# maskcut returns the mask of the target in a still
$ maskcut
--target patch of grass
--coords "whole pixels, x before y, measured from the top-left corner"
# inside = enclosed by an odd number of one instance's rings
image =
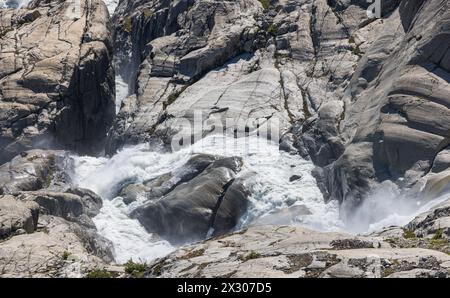
[[[132,30],[132,20],[129,16],[129,18],[126,18],[123,22],[122,26],[124,31],[128,32],[129,34]]]
[[[267,30],[268,33],[273,36],[276,36],[278,31],[278,27],[274,24],[270,24]]]
[[[360,48],[359,46],[355,46],[353,47],[352,48],[352,53],[358,56],[362,56],[363,54],[363,53]]]
[[[68,259],[71,254],[70,252],[66,251],[64,251],[61,257],[62,257],[63,260],[68,260]]]
[[[435,233],[432,239],[435,240],[443,239],[443,229],[438,229]]]
[[[176,91],[169,95],[167,99],[163,104],[163,108],[164,110],[170,105],[174,103],[178,98],[188,87],[188,85],[184,86],[180,89],[181,90]]]
[[[114,278],[114,275],[110,272],[105,269],[95,269],[91,271],[84,277],[87,278]]]
[[[258,0],[262,5],[264,9],[264,11],[267,11],[270,7],[270,0]]]
[[[126,264],[125,262],[125,272],[131,275],[132,277],[137,278],[142,278],[147,268],[147,264],[144,262],[140,263],[136,263],[134,262],[130,259]]]
[[[350,44],[354,44],[355,42],[355,40],[353,36],[350,36],[348,41]]]
[[[195,250],[191,251],[184,255],[181,259],[189,259],[197,257],[204,255],[205,251],[206,250],[202,248],[202,249]]]
[[[147,17],[147,19],[152,17],[153,15],[153,11],[150,9],[144,9],[143,13],[145,17],[146,19]]]
[[[250,252],[250,253],[243,257],[242,258],[242,259],[244,262],[249,260],[261,258],[261,254],[257,252],[253,251]]]
[[[403,229],[403,237],[406,239],[415,239],[417,238],[415,234],[412,230],[407,229]]]

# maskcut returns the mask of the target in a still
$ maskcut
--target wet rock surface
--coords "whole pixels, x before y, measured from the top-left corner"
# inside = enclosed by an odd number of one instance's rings
[[[238,158],[224,158],[206,155],[196,155],[186,163],[186,174],[182,173],[178,180],[166,194],[156,200],[150,200],[132,212],[132,217],[137,218],[149,232],[153,232],[175,244],[204,239],[209,233],[213,235],[222,234],[233,229],[247,209],[248,202],[247,198],[248,192],[243,181],[235,178],[242,165],[242,161]]]

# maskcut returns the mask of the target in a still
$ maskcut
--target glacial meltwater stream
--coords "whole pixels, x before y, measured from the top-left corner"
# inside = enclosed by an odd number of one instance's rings
[[[121,263],[131,258],[148,260],[164,255],[173,249],[166,241],[162,241],[147,233],[137,220],[132,219],[128,216],[133,209],[143,203],[143,199],[126,206],[121,197],[115,197],[121,187],[129,181],[142,182],[166,173],[176,171],[184,165],[192,155],[200,153],[242,157],[244,162],[243,170],[239,173],[239,177],[246,177],[252,192],[248,214],[242,220],[241,225],[246,225],[255,220],[276,211],[299,206],[304,211],[300,217],[290,216],[293,222],[321,230],[335,230],[343,226],[339,218],[338,206],[336,202],[326,204],[311,174],[313,164],[294,155],[279,151],[277,144],[261,140],[255,137],[237,139],[221,136],[209,136],[192,146],[173,153],[161,153],[152,149],[147,145],[141,145],[125,148],[111,158],[75,157],[74,181],[79,186],[93,190],[104,198],[104,206],[100,214],[94,220],[101,234],[112,241],[115,246],[116,260]],[[292,175],[297,175],[300,179],[290,182]]]
[[[344,223],[341,219],[337,200],[326,203],[311,174],[314,165],[309,161],[303,159],[299,156],[280,151],[277,144],[261,140],[255,137],[237,139],[221,136],[209,136],[192,146],[172,153],[163,153],[145,144],[125,148],[111,158],[73,157],[75,161],[74,181],[79,186],[93,190],[103,198],[104,205],[99,215],[93,219],[100,234],[112,241],[114,245],[117,263],[123,263],[130,259],[149,261],[170,253],[174,248],[168,242],[148,233],[138,221],[129,217],[130,212],[144,202],[144,198],[127,205],[116,194],[126,183],[146,181],[169,172],[176,172],[187,162],[192,155],[201,153],[225,156],[241,156],[244,162],[243,169],[238,175],[246,178],[251,191],[249,212],[242,218],[240,227],[253,223],[286,224],[299,225],[322,231],[371,232],[392,225],[402,225],[445,198],[444,196],[420,206],[418,201],[401,200],[398,193],[385,191],[368,198],[366,203],[353,214],[352,218]],[[301,178],[290,182],[293,175]]]
[[[78,186],[93,190],[103,198],[103,207],[99,215],[93,218],[100,234],[110,240],[114,246],[116,263],[124,263],[130,259],[148,261],[164,256],[175,249],[169,242],[147,232],[137,220],[129,217],[130,213],[144,202],[144,197],[128,205],[124,203],[122,198],[117,196],[121,188],[127,184],[146,181],[164,174],[177,171],[195,154],[203,153],[225,156],[240,156],[245,164],[238,176],[245,177],[251,192],[249,209],[236,229],[251,224],[284,224],[299,225],[322,231],[343,231],[353,233],[372,232],[391,225],[404,225],[418,214],[449,197],[442,196],[432,201],[422,202],[402,197],[397,189],[388,187],[375,191],[349,218],[344,218],[337,200],[326,203],[311,173],[314,166],[311,162],[279,150],[278,144],[260,140],[255,137],[238,139],[222,136],[209,136],[190,147],[171,153],[162,151],[147,144],[126,147],[110,158],[73,156],[75,163],[72,179]],[[119,111],[121,103],[128,94],[128,85],[118,76],[116,80],[116,111]],[[25,0],[0,0],[0,7],[19,8],[29,2]],[[105,0],[111,16],[119,1],[115,0]]]

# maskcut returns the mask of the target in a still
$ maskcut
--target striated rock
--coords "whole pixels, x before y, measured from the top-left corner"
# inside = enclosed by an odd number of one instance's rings
[[[229,235],[182,248],[162,259],[158,260],[151,264],[146,274],[147,277],[295,277],[346,277],[398,277],[406,275],[414,275],[418,272],[426,272],[428,276],[448,277],[449,255],[434,250],[418,248],[396,248],[380,238],[364,236],[353,236],[337,233],[322,233],[302,228],[285,226],[252,226],[245,230]]]
[[[450,237],[450,200],[447,200],[437,206],[426,212],[420,215],[407,225],[407,228],[415,232],[413,233],[419,237],[434,237],[438,239],[447,237],[447,241],[450,244],[448,240]],[[434,236],[438,233],[438,236]]]
[[[448,27],[449,13],[447,1],[402,1],[399,7],[386,17],[378,36],[367,49],[357,66],[344,96],[345,112],[340,123],[339,135],[344,141],[345,145],[339,153],[323,164],[327,187],[331,196],[345,202],[349,206],[358,205],[370,189],[384,180],[393,180],[401,187],[409,187],[431,171],[441,172],[448,168],[444,151],[449,142],[448,127],[449,114],[447,98],[450,93],[448,55],[448,35],[444,28]],[[329,129],[319,129],[319,134],[327,136]],[[328,140],[326,146],[332,146],[336,142]]]
[[[19,155],[13,158],[11,161],[0,166],[0,185],[1,193],[12,193],[20,191],[33,191],[52,186],[53,181],[59,178],[64,159],[65,155],[65,151],[56,151],[32,150],[27,152],[23,152]]]
[[[234,228],[240,218],[245,212],[247,208],[247,192],[243,181],[234,178],[240,170],[243,161],[237,158],[221,158],[199,155],[192,158],[187,164],[187,173],[192,173],[188,169],[206,166],[194,176],[186,177],[178,182],[167,194],[157,200],[150,200],[132,212],[132,217],[137,218],[148,231],[156,234],[174,243],[184,243],[188,241],[204,239],[208,233],[222,234]]]
[[[334,15],[327,1],[281,1],[280,5],[272,5],[266,12],[258,0],[236,1],[180,1],[175,4],[164,1],[145,2],[141,1],[122,1],[116,12],[116,42],[124,53],[119,53],[119,60],[128,62],[119,67],[124,77],[129,78],[131,96],[126,99],[110,134],[107,150],[110,154],[125,144],[140,142],[155,138],[169,144],[174,135],[185,141],[225,129],[229,134],[240,136],[257,131],[264,133],[268,130],[278,131],[273,138],[288,132],[292,123],[307,118],[338,88],[340,93],[347,83],[359,56],[352,52],[346,25],[341,25],[338,17]],[[180,125],[186,127],[197,118],[204,126],[192,131],[181,131]],[[363,20],[365,9],[357,8],[358,19]],[[131,61],[125,58],[131,54]],[[355,29],[360,24],[352,24]]]
[[[68,160],[65,151],[32,150],[23,153],[0,167],[0,184],[3,195],[0,195],[0,240],[0,259],[1,269],[0,276],[5,277],[81,277],[100,266],[104,266],[113,261],[112,244],[97,233],[92,217],[96,216],[100,211],[102,204],[101,198],[90,190],[72,187],[72,183],[66,168]]]
[[[61,217],[69,221],[77,222],[87,227],[95,229],[95,225],[90,218],[98,214],[102,205],[101,199],[96,195],[92,193],[88,195],[85,194],[81,196],[76,194],[70,193],[71,189],[67,192],[61,193],[49,191],[41,191],[27,192],[19,193],[18,198],[25,201],[32,201],[37,203],[40,207],[40,213],[50,215]],[[79,189],[79,193],[83,191]]]
[[[22,151],[34,148],[58,148],[71,149],[83,153],[94,153],[98,151],[114,117],[114,72],[111,62],[111,36],[108,26],[108,11],[102,0],[80,1],[80,9],[73,7],[79,2],[56,0],[49,1],[37,0],[18,10],[6,9],[0,10],[0,147],[2,151],[0,158],[1,165]]]
[[[5,196],[0,196],[0,239],[6,238],[13,235],[23,233],[33,233],[37,227],[39,215],[39,207],[36,203],[30,202],[25,202],[18,200],[12,196],[7,195]]]
[[[0,263],[2,267],[0,275],[4,277],[82,277],[90,271],[99,268],[106,267],[108,262],[112,260],[112,256],[110,252],[103,254],[105,261],[94,255],[96,254],[101,255],[100,251],[106,252],[101,246],[91,244],[98,240],[92,240],[92,236],[80,229],[76,224],[70,223],[61,218],[49,216],[43,216],[38,220],[41,226],[37,232],[30,234],[15,236],[3,242],[0,242]]]

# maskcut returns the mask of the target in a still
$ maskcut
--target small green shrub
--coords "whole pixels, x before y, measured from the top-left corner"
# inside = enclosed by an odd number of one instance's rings
[[[257,252],[253,251],[252,250],[249,254],[243,257],[243,261],[249,261],[247,260],[257,259],[261,257],[261,254]]]
[[[64,260],[68,260],[69,256],[71,255],[68,251],[64,251],[62,255],[62,259]]]
[[[406,239],[415,239],[416,237],[415,233],[411,230],[407,229],[403,229],[404,233],[403,232],[403,237]]]
[[[276,36],[278,31],[278,27],[276,25],[272,24],[270,25],[269,26],[267,30],[268,33],[273,36]]]
[[[363,53],[360,48],[359,46],[356,46],[352,48],[353,55],[354,54],[360,56],[364,55],[363,54]]]
[[[112,273],[107,271],[108,270],[102,269],[94,269],[87,274],[85,278],[112,278],[114,277]]]
[[[163,103],[163,108],[164,110],[170,105],[175,102],[182,93],[187,89],[188,85],[185,86],[184,86],[178,91],[176,91],[169,95],[167,99],[168,100]]]
[[[132,31],[132,19],[130,18],[126,18],[123,22],[122,26],[124,31],[125,31],[129,33]]]
[[[433,237],[433,240],[436,240],[443,239],[443,231],[442,229],[438,229],[435,233]]]
[[[143,13],[144,13],[145,18],[147,18],[147,19],[152,17],[153,15],[153,11],[150,9],[144,9]]]
[[[267,11],[270,7],[270,0],[258,0],[262,5],[265,11]]]
[[[125,272],[131,275],[136,278],[142,278],[147,268],[147,264],[145,262],[141,263],[137,263],[133,262],[134,261],[130,259],[126,264],[125,262]]]

